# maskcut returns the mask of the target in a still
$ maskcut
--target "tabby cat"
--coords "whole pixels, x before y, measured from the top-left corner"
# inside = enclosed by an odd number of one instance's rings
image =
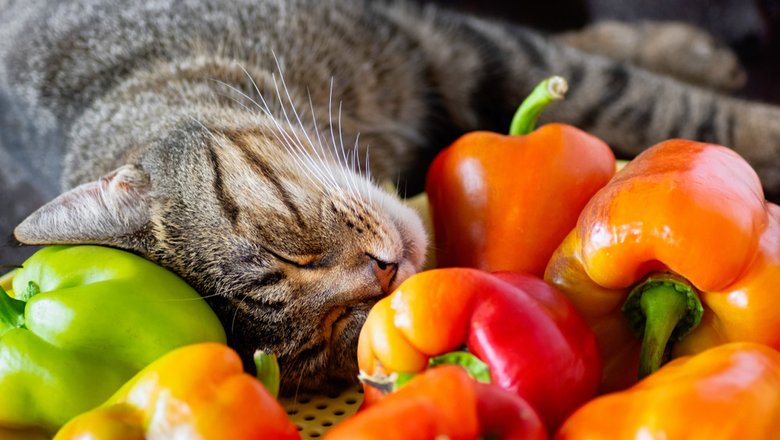
[[[343,386],[356,380],[355,347],[359,329],[371,305],[422,266],[427,239],[417,215],[375,184],[389,180],[412,192],[421,188],[426,163],[456,136],[471,129],[505,130],[517,103],[540,79],[555,72],[571,82],[567,100],[551,109],[544,118],[575,124],[603,138],[621,155],[632,155],[662,138],[685,137],[729,145],[753,163],[768,191],[780,190],[780,108],[737,100],[641,70],[622,62],[573,49],[527,29],[413,4],[354,0],[161,0],[130,2],[31,0],[0,0],[0,92],[3,153],[33,168],[41,187],[57,182],[65,192],[33,213],[14,230],[22,244],[95,243],[131,250],[177,272],[201,292],[222,319],[232,344],[247,359],[257,347],[279,355],[285,391]]]

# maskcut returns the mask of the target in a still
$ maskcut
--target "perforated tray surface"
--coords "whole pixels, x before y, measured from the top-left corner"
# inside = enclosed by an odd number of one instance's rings
[[[296,397],[279,399],[290,418],[301,433],[303,439],[321,439],[329,429],[357,411],[363,400],[363,391],[360,385],[346,390],[337,395],[313,395],[301,394]]]

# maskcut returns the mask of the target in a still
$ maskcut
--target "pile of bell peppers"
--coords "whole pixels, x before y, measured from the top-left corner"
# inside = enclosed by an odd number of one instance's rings
[[[389,296],[381,300],[372,308],[361,332],[358,345],[358,359],[361,372],[375,380],[375,376],[396,373],[417,373],[428,367],[430,358],[463,348],[486,364],[491,382],[520,396],[530,403],[551,430],[580,405],[595,395],[601,376],[601,367],[594,335],[564,296],[554,288],[535,276],[509,272],[491,274],[476,269],[462,268],[446,268],[422,272],[406,280]],[[371,386],[364,386],[364,405],[368,406],[381,399],[381,393]]]
[[[539,194],[549,197],[544,202],[557,201],[554,191],[577,180],[555,169],[548,173],[563,182],[535,186],[514,171],[519,161],[534,163],[527,158],[535,137],[549,129],[548,125],[527,136],[503,136],[491,133],[472,133],[460,139],[437,158],[429,172],[428,189],[439,266],[467,266],[491,271],[508,270],[544,275],[546,281],[561,290],[597,337],[603,368],[600,392],[622,389],[652,374],[673,358],[692,355],[737,340],[769,345],[758,350],[774,354],[780,347],[780,306],[774,305],[772,293],[780,281],[780,208],[765,201],[758,176],[740,156],[726,147],[683,140],[671,140],[649,148],[613,177],[591,180],[587,195],[574,193],[568,222],[561,226],[556,220],[567,217],[544,203],[532,205],[523,202]],[[481,347],[473,342],[471,327],[487,323],[471,316],[473,304],[462,298],[471,281],[420,282],[418,300],[407,300],[414,278],[373,309],[361,334],[359,357],[361,369],[386,374],[423,370],[433,356],[461,345],[487,363],[492,377],[496,366],[487,359],[503,349],[492,341]],[[584,137],[577,140],[588,147],[568,156],[572,164],[592,164],[598,142]],[[735,381],[752,371],[748,361],[712,380]],[[638,423],[636,431],[603,430],[603,439],[620,432],[629,437],[655,430],[655,425]],[[557,425],[539,402],[519,391],[553,431]],[[767,409],[772,407],[778,388],[776,373],[767,373]],[[489,317],[512,313],[519,322],[527,318],[523,313],[506,312],[512,307],[490,305]],[[734,358],[757,358],[747,344],[731,347]],[[775,425],[756,422],[756,438],[771,438]],[[712,427],[718,422],[715,413],[701,416],[700,423]],[[378,391],[366,388],[367,401],[371,403]],[[574,428],[560,438],[579,438]],[[544,166],[561,166],[557,161],[547,158]],[[548,138],[537,144],[557,145]],[[654,387],[657,383],[648,379],[643,386]],[[490,304],[482,296],[474,304]],[[541,357],[538,368],[549,366]],[[713,355],[701,355],[715,364]],[[697,428],[689,425],[688,435]]]
[[[649,148],[615,175],[615,159],[606,143],[565,123],[533,128],[540,111],[565,93],[565,81],[550,77],[537,87],[515,116],[509,136],[484,132],[468,133],[442,152],[429,170],[427,187],[439,268],[414,275],[373,307],[360,334],[357,354],[366,396],[360,412],[331,430],[326,438],[548,438],[637,438],[647,434],[663,438],[773,438],[780,430],[780,310],[772,294],[780,283],[780,207],[765,201],[757,175],[741,157],[723,146],[674,139]],[[50,434],[68,420],[55,438],[137,439],[182,436],[189,438],[301,438],[274,397],[275,378],[262,383],[243,373],[237,355],[221,343],[186,345],[202,341],[225,342],[221,325],[195,293],[175,276],[134,255],[103,247],[48,247],[26,262],[0,294],[0,431],[34,436]]]

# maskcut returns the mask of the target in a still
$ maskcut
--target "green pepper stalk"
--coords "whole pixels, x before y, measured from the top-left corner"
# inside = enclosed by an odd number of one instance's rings
[[[254,361],[256,368],[256,377],[265,387],[274,398],[278,397],[280,385],[280,368],[276,356],[265,352],[261,350],[257,350],[254,354]]]
[[[469,376],[481,383],[491,383],[491,378],[489,368],[486,364],[474,355],[466,351],[453,351],[442,355],[431,357],[428,362],[429,368],[441,365],[457,365],[463,368],[467,372]],[[361,372],[359,377],[362,382],[385,393],[393,392],[402,387],[420,373],[392,373],[388,375],[379,375],[369,376],[365,375]]]
[[[643,339],[640,356],[639,379],[643,378],[655,371],[668,359],[673,342],[681,339],[699,325],[703,314],[703,308],[694,287],[684,279],[669,273],[652,274],[633,289],[623,306],[623,312],[636,335]]]
[[[531,93],[521,104],[514,116],[510,125],[509,135],[526,135],[534,131],[538,117],[545,108],[554,101],[563,99],[568,89],[568,84],[566,80],[558,75],[547,78],[537,85]]]

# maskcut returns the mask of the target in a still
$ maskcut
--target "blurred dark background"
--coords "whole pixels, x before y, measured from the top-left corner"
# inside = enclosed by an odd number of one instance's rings
[[[708,31],[723,44],[733,48],[748,73],[748,81],[744,88],[737,92],[738,96],[766,102],[780,103],[780,26],[780,0],[544,0],[540,1],[464,0],[416,0],[423,3],[431,2],[457,10],[518,23],[552,33],[578,29],[590,23],[602,20],[615,20],[626,21],[651,20],[683,21],[700,27]]]

